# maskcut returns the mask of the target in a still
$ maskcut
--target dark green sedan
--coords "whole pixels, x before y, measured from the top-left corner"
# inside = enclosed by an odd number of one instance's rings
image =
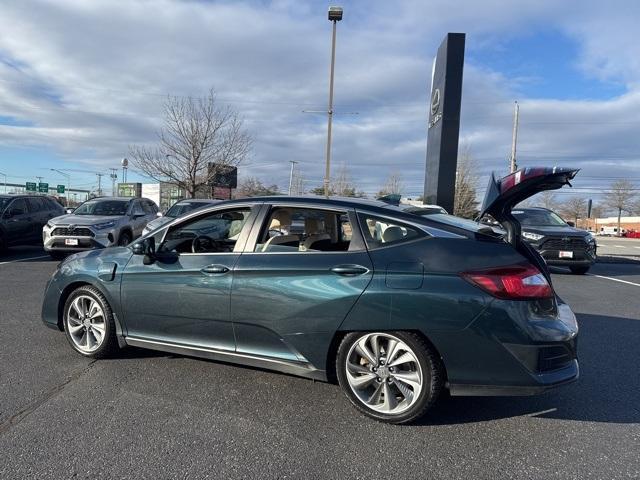
[[[319,380],[337,381],[353,405],[364,414],[389,423],[407,423],[423,415],[445,388],[453,395],[527,395],[568,383],[579,377],[576,350],[577,323],[571,309],[555,294],[545,262],[520,236],[520,225],[511,214],[512,206],[541,190],[559,188],[576,175],[575,169],[524,169],[504,178],[491,180],[483,209],[501,223],[502,231],[445,214],[416,215],[378,201],[312,197],[272,197],[223,202],[176,219],[130,245],[75,254],[61,263],[47,285],[42,313],[44,324],[64,332],[71,346],[83,356],[99,358],[117,354],[117,350],[128,345],[276,370]]]

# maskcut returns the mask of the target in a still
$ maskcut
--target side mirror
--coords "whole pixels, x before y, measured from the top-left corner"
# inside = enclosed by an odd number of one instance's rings
[[[133,244],[132,246],[132,250],[135,255],[143,255],[151,257],[155,255],[155,237],[147,237],[140,241]]]
[[[71,214],[73,213],[75,209],[73,208],[66,208],[65,211],[66,214]]]
[[[158,217],[162,217],[163,215],[163,213],[159,211],[156,213],[157,218]]]
[[[566,223],[571,227],[575,227],[575,223],[571,221],[567,221]]]

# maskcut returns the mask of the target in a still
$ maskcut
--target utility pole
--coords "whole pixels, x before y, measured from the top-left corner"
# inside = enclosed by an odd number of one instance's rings
[[[329,196],[330,173],[331,149],[332,123],[333,109],[334,72],[335,62],[336,34],[337,22],[342,20],[343,12],[342,8],[338,7],[329,7],[328,18],[332,23],[332,44],[331,55],[330,76],[329,99],[328,112],[327,110],[328,118],[327,143],[326,150],[326,159],[324,183],[324,192],[325,196]]]
[[[110,177],[112,181],[112,196],[116,196],[116,188],[117,172],[117,168],[110,168],[111,172]]]
[[[514,112],[514,117],[512,139],[512,144],[510,162],[510,173],[516,172],[517,168],[516,156],[517,140],[518,131],[519,115],[519,106],[517,101],[515,101]]]
[[[99,197],[102,196],[101,181],[101,177],[105,174],[101,173],[96,173],[96,175],[98,178],[98,195]]]
[[[291,160],[293,161],[290,161],[291,165],[290,175],[289,190],[288,194],[289,194],[290,197],[292,194],[293,181],[294,175],[294,173],[295,165],[299,162]]]

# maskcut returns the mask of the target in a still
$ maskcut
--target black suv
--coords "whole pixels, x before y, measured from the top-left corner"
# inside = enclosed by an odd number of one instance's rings
[[[534,208],[514,208],[511,213],[519,221],[522,231],[522,238],[538,251],[545,260],[548,265],[566,266],[570,268],[571,272],[577,274],[585,274],[596,261],[596,252],[597,248],[595,236],[589,232],[575,228],[566,222],[558,215],[552,211],[544,208],[536,207]]]
[[[64,209],[58,202],[48,196],[28,195],[0,195],[0,252],[13,245],[36,244],[42,242],[42,228],[50,219],[64,214]]]

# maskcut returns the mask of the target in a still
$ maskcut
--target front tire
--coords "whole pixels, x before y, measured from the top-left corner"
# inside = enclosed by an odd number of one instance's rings
[[[572,266],[571,265],[570,270],[573,274],[583,275],[587,273],[590,268],[589,266]]]
[[[102,358],[110,356],[117,351],[118,347],[112,310],[103,294],[94,287],[86,285],[77,288],[70,294],[65,303],[63,314],[63,322],[65,334],[71,346],[79,353],[84,356],[94,358]]]
[[[118,240],[118,245],[121,246],[127,246],[132,240],[131,234],[130,233],[125,231],[126,232],[121,233]]]
[[[358,410],[368,416],[385,423],[402,424],[411,422],[422,416],[433,404],[442,390],[444,373],[441,362],[431,346],[419,335],[407,332],[394,331],[392,332],[356,332],[346,335],[338,349],[336,364],[336,370],[339,383],[347,397]]]

